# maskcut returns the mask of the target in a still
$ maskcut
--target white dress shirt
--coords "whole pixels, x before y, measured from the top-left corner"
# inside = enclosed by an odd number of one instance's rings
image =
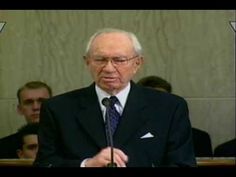
[[[98,99],[100,106],[103,116],[105,122],[105,117],[106,107],[102,104],[102,100],[106,97],[109,98],[111,96],[116,96],[119,101],[119,103],[116,103],[115,106],[117,110],[120,114],[121,116],[127,100],[127,99],[130,89],[130,83],[128,83],[128,85],[116,95],[111,95],[107,93],[100,88],[96,85],[95,88],[98,98]]]
[[[122,115],[127,99],[130,89],[130,83],[128,83],[128,85],[116,95],[111,95],[106,92],[96,85],[95,86],[95,90],[97,94],[98,98],[98,99],[103,116],[104,121],[105,123],[105,118],[106,108],[102,103],[102,101],[105,97],[110,98],[110,96],[116,96],[119,101],[119,103],[115,103],[115,106],[118,112]],[[83,160],[80,166],[81,167],[85,167],[86,161],[90,158],[87,158]]]

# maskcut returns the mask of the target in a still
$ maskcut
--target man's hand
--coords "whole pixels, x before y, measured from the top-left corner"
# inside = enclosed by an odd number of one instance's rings
[[[108,147],[104,149],[103,149],[96,155],[92,158],[88,159],[85,164],[86,167],[106,167],[111,161],[111,149],[112,148]],[[123,152],[119,149],[115,148],[113,148],[113,152],[114,154],[113,159],[114,157],[114,163],[116,163],[117,167],[126,167],[126,163],[128,162],[128,156]]]

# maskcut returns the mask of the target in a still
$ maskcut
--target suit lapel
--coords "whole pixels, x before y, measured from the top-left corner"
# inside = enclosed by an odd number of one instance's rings
[[[106,143],[105,128],[101,110],[99,105],[97,96],[95,91],[94,84],[91,85],[91,86],[85,89],[83,94],[78,98],[78,110],[76,114],[78,122],[84,129],[89,136],[100,148],[105,147],[106,147]]]
[[[104,121],[102,115],[95,90],[95,86],[93,83],[91,86],[85,89],[83,93],[78,97],[78,108],[76,114],[78,122],[83,128],[92,140],[101,148],[106,147],[107,145],[106,138]],[[114,145],[118,147],[128,141],[144,124],[147,120],[146,116],[144,115],[145,109],[148,104],[145,98],[143,97],[142,90],[131,81],[131,89],[127,99],[127,103],[123,112],[121,121],[114,135]]]
[[[144,124],[147,121],[146,116],[143,115],[144,110],[148,103],[147,103],[145,99],[142,95],[143,95],[139,87],[138,87],[133,83],[131,81],[131,88],[130,92],[128,96],[126,105],[122,115],[121,121],[114,136],[114,144],[115,146],[119,146],[123,144],[131,138],[133,137],[133,136]]]

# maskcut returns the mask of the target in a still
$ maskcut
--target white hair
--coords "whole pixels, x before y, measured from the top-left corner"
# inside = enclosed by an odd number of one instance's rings
[[[104,28],[99,30],[91,36],[88,42],[86,47],[85,56],[88,56],[91,51],[91,47],[92,43],[96,37],[102,34],[111,33],[120,33],[124,34],[128,36],[132,42],[135,52],[139,55],[142,55],[142,47],[135,34],[134,33],[119,29],[111,28]]]

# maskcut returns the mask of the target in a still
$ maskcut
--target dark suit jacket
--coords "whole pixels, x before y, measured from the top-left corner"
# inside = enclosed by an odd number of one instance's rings
[[[215,148],[214,155],[214,156],[219,157],[236,157],[236,138],[235,138],[231,140],[219,145]]]
[[[195,155],[197,157],[211,157],[213,156],[211,140],[209,134],[206,132],[199,129],[193,128],[192,129],[193,140]]]
[[[129,156],[127,167],[134,167],[169,166],[196,166],[192,141],[191,127],[188,115],[188,110],[186,102],[180,97],[135,85],[132,81],[131,88],[122,116],[120,123],[114,135],[114,146],[120,149]],[[60,95],[47,100],[42,104],[41,111],[39,134],[39,151],[35,162],[35,166],[43,166],[47,167],[54,166],[75,166],[79,167],[82,161],[86,158],[92,157],[96,154],[103,148],[107,147],[106,137],[105,133],[104,122],[95,90],[95,84],[92,84],[91,86]],[[155,137],[149,138],[140,138],[144,135],[149,132]]]
[[[0,139],[0,158],[3,159],[10,159],[14,158],[12,159],[18,158],[16,151],[17,150],[19,146],[18,135],[19,134],[15,133]]]

